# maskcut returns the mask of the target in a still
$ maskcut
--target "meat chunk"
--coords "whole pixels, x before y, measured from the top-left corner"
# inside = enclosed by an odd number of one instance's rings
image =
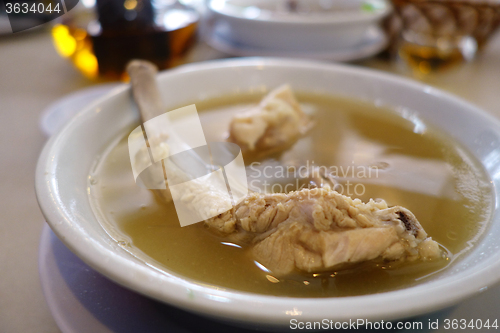
[[[297,269],[308,272],[314,272],[334,269],[343,265],[376,259],[395,260],[438,259],[442,254],[437,243],[429,237],[413,214],[401,206],[389,207],[385,201],[375,201],[371,200],[367,203],[342,195],[326,186],[326,188],[306,189],[286,194],[262,194],[254,193],[236,207],[235,212],[229,211],[206,221],[209,226],[236,239],[245,239],[251,243],[253,254],[256,260],[278,275],[285,275]]]
[[[228,140],[239,145],[243,151],[252,151],[267,152],[281,149],[292,144],[311,127],[311,122],[306,114],[302,110],[289,85],[284,85],[269,93],[260,103],[259,105],[245,112],[235,116],[230,123],[229,134]]]

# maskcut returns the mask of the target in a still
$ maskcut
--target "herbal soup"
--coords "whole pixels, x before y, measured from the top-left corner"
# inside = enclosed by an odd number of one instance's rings
[[[363,102],[330,96],[298,93],[297,97],[304,111],[312,116],[314,127],[285,152],[267,157],[262,160],[246,159],[248,184],[252,191],[286,192],[310,186],[301,179],[300,171],[311,165],[325,167],[338,183],[335,189],[342,194],[363,200],[382,198],[390,205],[404,206],[413,212],[429,236],[439,243],[446,255],[436,260],[403,262],[367,261],[332,271],[312,273],[295,272],[286,276],[275,276],[250,256],[246,247],[234,242],[230,242],[208,230],[203,222],[184,227],[180,226],[173,203],[166,203],[157,199],[151,191],[139,187],[133,180],[127,144],[128,130],[102,154],[89,178],[90,195],[93,208],[106,231],[125,250],[157,269],[169,271],[204,285],[270,295],[298,297],[331,297],[369,294],[404,288],[426,280],[438,273],[471,248],[482,234],[492,210],[491,188],[484,171],[475,159],[456,142],[429,126],[407,111],[397,112]],[[208,142],[225,141],[230,120],[234,114],[256,104],[262,96],[254,94],[239,94],[195,102],[197,107]]]

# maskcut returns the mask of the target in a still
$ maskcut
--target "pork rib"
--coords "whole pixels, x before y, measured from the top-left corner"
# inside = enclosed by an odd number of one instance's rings
[[[312,124],[309,118],[302,110],[289,85],[283,85],[270,92],[258,105],[242,113],[236,115],[231,121],[229,129],[229,136],[228,141],[238,144],[244,152],[253,151],[260,152],[273,152],[289,146],[309,130]]]
[[[360,262],[378,258],[388,260],[399,260],[434,259],[443,256],[438,244],[428,236],[413,214],[408,210],[399,206],[389,207],[384,200],[377,201],[371,200],[367,203],[342,195],[328,187],[308,189],[287,193],[265,194],[254,193],[248,196],[246,200],[239,204],[233,212],[229,211],[205,221],[208,226],[224,234],[231,239],[244,239],[252,244],[252,252],[256,260],[278,275],[285,275],[296,269],[308,272],[326,271],[347,264]]]

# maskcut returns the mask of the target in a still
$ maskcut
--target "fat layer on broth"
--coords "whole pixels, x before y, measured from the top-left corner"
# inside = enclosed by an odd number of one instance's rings
[[[449,259],[426,262],[393,263],[367,262],[341,270],[316,274],[296,273],[283,278],[277,278],[257,265],[248,254],[246,249],[227,242],[207,231],[202,223],[180,228],[173,204],[159,203],[151,192],[136,185],[132,176],[127,144],[128,131],[104,153],[89,184],[91,201],[103,227],[125,250],[160,270],[164,269],[206,285],[272,295],[307,297],[349,296],[382,292],[406,287],[425,280],[447,266],[473,245],[484,229],[491,212],[491,191],[488,180],[478,163],[459,145],[414,117],[409,121],[394,112],[362,102],[330,96],[298,93],[298,97],[304,109],[313,115],[316,127],[286,152],[247,167],[249,186],[255,190],[282,191],[288,183],[287,191],[303,185],[282,172],[280,165],[307,165],[326,166],[339,180],[343,194],[367,201],[371,198],[382,198],[392,205],[401,205],[412,211],[430,236],[445,247],[450,253]],[[263,96],[254,94],[225,96],[195,103],[208,141],[223,141],[232,115],[257,102]],[[274,178],[267,186],[263,176],[264,169]]]

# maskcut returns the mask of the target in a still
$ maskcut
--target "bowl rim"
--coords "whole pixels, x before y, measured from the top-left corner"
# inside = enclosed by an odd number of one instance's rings
[[[156,272],[145,266],[134,265],[131,260],[117,255],[95,240],[82,238],[86,231],[71,228],[71,221],[78,218],[71,215],[68,210],[59,209],[57,182],[54,175],[46,172],[53,169],[58,160],[57,150],[66,137],[70,136],[83,120],[91,117],[96,107],[105,105],[124,94],[129,94],[130,88],[123,84],[85,108],[58,133],[50,138],[43,149],[37,164],[35,186],[37,198],[42,212],[53,231],[68,248],[99,272],[126,287],[148,296],[184,309],[217,318],[247,323],[257,323],[275,326],[287,325],[291,319],[319,321],[325,318],[334,318],[338,321],[351,319],[353,315],[370,320],[392,320],[411,317],[447,307],[484,290],[500,280],[500,253],[495,253],[485,265],[472,272],[462,272],[453,276],[403,289],[377,294],[336,298],[299,298],[270,296],[230,290],[222,290],[191,282],[175,275]],[[268,58],[241,58],[217,60],[185,65],[159,74],[158,81],[166,77],[207,70],[223,70],[240,66],[254,68],[279,67],[350,73],[403,85],[426,94],[433,95],[455,105],[459,104],[473,114],[490,122],[500,129],[500,121],[473,105],[451,94],[412,80],[379,71],[342,64],[331,64],[315,61]],[[123,273],[134,268],[135,277]],[[138,281],[138,276],[149,282]],[[498,216],[496,210],[492,219]],[[434,301],[429,302],[431,294]],[[191,296],[196,295],[195,302]],[[108,264],[113,259],[113,265]]]
[[[330,15],[314,16],[313,20],[307,16],[290,16],[266,18],[258,17],[250,18],[240,15],[232,15],[229,13],[219,10],[212,5],[213,2],[218,0],[208,0],[206,6],[209,12],[220,16],[226,19],[243,22],[258,22],[260,25],[264,23],[275,26],[284,25],[292,26],[293,25],[298,25],[302,26],[307,25],[314,26],[337,25],[357,24],[358,23],[373,22],[377,21],[389,15],[393,11],[393,7],[389,0],[376,0],[384,4],[384,8],[379,9],[372,13],[360,12],[338,15],[339,14]]]

